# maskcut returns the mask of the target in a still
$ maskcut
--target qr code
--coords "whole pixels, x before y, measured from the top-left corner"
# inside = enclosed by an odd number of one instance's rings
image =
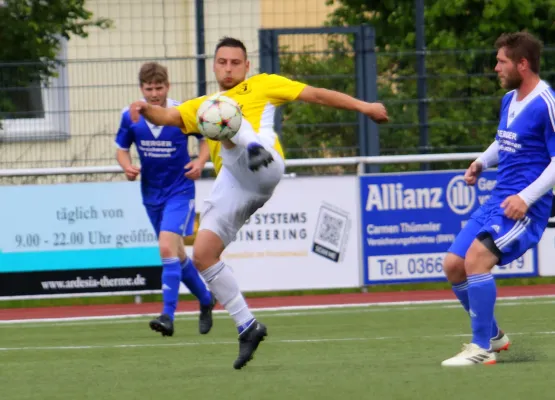
[[[344,220],[335,217],[329,214],[324,213],[319,228],[318,237],[321,241],[326,242],[338,248],[341,234],[344,224]]]

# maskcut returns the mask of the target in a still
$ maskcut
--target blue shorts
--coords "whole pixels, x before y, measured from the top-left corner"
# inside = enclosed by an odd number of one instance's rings
[[[528,250],[536,245],[539,241],[545,229],[547,221],[537,221],[528,216],[518,221],[507,218],[504,214],[504,210],[500,205],[501,203],[496,202],[494,203],[487,203],[473,213],[467,223],[457,236],[455,240],[448,251],[464,258],[474,239],[480,234],[486,232],[490,234],[501,253],[501,258],[497,265],[505,265],[519,258]]]
[[[189,195],[176,195],[168,199],[164,204],[157,206],[145,206],[149,218],[155,231],[157,236],[163,231],[173,232],[182,236],[188,236],[193,235],[195,219],[195,200]]]

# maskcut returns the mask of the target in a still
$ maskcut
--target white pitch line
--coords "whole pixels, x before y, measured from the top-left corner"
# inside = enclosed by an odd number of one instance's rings
[[[237,345],[237,341],[216,341],[212,342],[189,342],[167,343],[129,344],[103,345],[88,345],[66,346],[37,346],[15,347],[0,347],[0,352],[17,351],[47,351],[70,350],[85,350],[108,349],[126,349],[149,348],[174,347],[190,347],[203,346],[226,345]],[[292,339],[268,340],[267,344],[284,344],[307,343],[351,342],[362,342],[380,340],[399,340],[404,338],[401,336],[379,336],[375,337],[332,338],[310,339]],[[419,336],[420,339],[430,339],[435,340],[443,338],[448,338],[469,337],[472,335],[466,334],[448,334],[446,335],[435,335]],[[547,331],[543,332],[516,332],[508,333],[512,336],[521,336],[525,335],[530,336],[539,335],[546,336],[551,336],[555,335],[555,331]]]
[[[359,308],[372,307],[389,307],[391,310],[398,309],[402,306],[434,305],[439,304],[455,304],[458,308],[459,300],[429,300],[368,303],[358,303],[338,304],[320,305],[298,306],[267,307],[255,308],[250,309],[254,312],[272,312],[317,310],[322,309],[326,310],[331,309]],[[107,320],[114,320],[136,318],[158,316],[160,313],[147,313],[143,314],[133,314],[117,315],[97,316],[75,317],[48,318],[26,319],[0,320],[0,327],[4,324],[23,324],[32,323],[84,321]],[[547,298],[555,298],[555,295],[542,295],[540,296],[513,296],[501,297],[497,299],[497,304],[500,305],[505,301],[517,300],[514,305],[526,304],[525,300],[535,300]],[[197,310],[192,312],[178,312],[174,314],[177,316],[182,316],[199,315]],[[214,310],[214,314],[226,313],[226,310]],[[440,307],[441,308],[451,308],[450,306]],[[537,301],[530,304],[539,304]]]
[[[432,310],[449,309],[459,309],[461,307],[457,300],[454,304],[437,304],[435,303],[410,306],[391,307],[378,307],[342,308],[332,307],[327,310],[322,310],[322,307],[318,307],[313,312],[311,308],[305,308],[304,311],[282,312],[273,311],[267,314],[263,312],[267,309],[261,309],[257,315],[261,315],[265,318],[276,318],[302,316],[330,315],[364,313],[374,313],[400,311]],[[120,319],[111,318],[109,319],[97,319],[97,317],[83,318],[76,320],[61,320],[55,319],[51,321],[35,320],[34,323],[24,323],[29,320],[22,320],[14,322],[10,321],[4,321],[0,323],[0,330],[8,328],[15,328],[20,329],[25,328],[48,327],[86,326],[94,322],[97,325],[136,324],[145,324],[144,315],[138,316],[131,315],[129,316],[124,316]],[[504,307],[509,306],[538,305],[555,304],[555,300],[545,300],[547,301],[520,302],[516,301],[508,302],[500,302],[496,306]],[[198,321],[198,313],[183,313],[183,315],[175,317],[175,321]],[[221,310],[214,317],[214,319],[227,319],[229,317],[225,311]]]
[[[423,300],[421,301],[406,301],[374,303],[357,303],[341,304],[271,307],[251,308],[251,311],[261,313],[279,313],[274,316],[286,316],[311,315],[335,313],[336,311],[317,312],[311,310],[326,310],[360,308],[370,308],[370,310],[361,310],[372,312],[415,309],[427,309],[460,308],[459,300]],[[2,324],[46,323],[51,322],[59,323],[63,322],[84,321],[119,320],[133,319],[158,316],[160,313],[146,313],[144,314],[132,314],[101,316],[70,317],[6,320],[0,320],[0,329]],[[538,300],[544,298],[555,298],[555,295],[546,295],[544,296],[508,297],[498,299],[497,305],[510,306],[515,306],[529,304],[554,304],[555,300],[542,302],[536,301],[527,302],[521,300]],[[175,312],[176,317],[187,316],[198,317],[198,311],[190,311],[186,312]],[[227,314],[226,310],[214,310],[214,314]],[[175,318],[178,320],[187,320],[195,318]],[[295,311],[303,311],[287,313],[288,310]],[[117,321],[123,323],[125,321]]]

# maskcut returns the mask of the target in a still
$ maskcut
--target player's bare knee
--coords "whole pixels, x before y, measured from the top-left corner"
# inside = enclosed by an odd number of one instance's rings
[[[160,255],[162,259],[166,258],[170,258],[178,256],[177,251],[171,244],[167,243],[160,243],[159,245],[159,249]]]
[[[180,260],[184,260],[188,257],[187,256],[184,246],[179,246],[177,250],[177,256]]]
[[[463,281],[466,279],[465,264],[465,260],[461,257],[452,253],[448,253],[445,258],[443,264],[443,269],[446,276],[449,282],[454,283],[458,283]]]
[[[205,270],[215,264],[219,261],[218,257],[215,257],[213,250],[208,247],[210,246],[202,245],[198,245],[200,246],[195,245],[193,251],[193,255],[192,259],[193,263],[198,270],[201,271]]]
[[[202,229],[197,234],[193,249],[193,263],[198,270],[202,271],[219,262],[221,253],[223,252],[224,248],[223,242],[216,233],[206,229]]]
[[[193,250],[193,263],[198,270],[202,271],[210,267],[218,262],[219,258],[210,243],[200,241],[196,241]]]
[[[178,249],[173,237],[165,232],[161,232],[159,240],[159,249],[160,255],[162,259],[167,258],[172,258],[178,256]]]
[[[481,274],[490,272],[497,262],[498,260],[497,256],[483,243],[480,240],[476,239],[469,248],[465,260],[465,270],[467,275]]]

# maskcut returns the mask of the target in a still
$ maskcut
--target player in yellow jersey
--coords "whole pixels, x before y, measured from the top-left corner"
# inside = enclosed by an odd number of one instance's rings
[[[387,111],[382,104],[363,102],[340,92],[314,87],[276,75],[259,74],[246,79],[249,68],[246,49],[242,42],[233,38],[223,38],[216,47],[213,69],[221,92],[238,102],[242,109],[243,117],[240,129],[231,140],[217,141],[208,140],[212,160],[218,174],[201,216],[200,227],[193,247],[193,262],[220,304],[230,313],[236,324],[239,335],[239,354],[234,363],[234,368],[239,369],[252,359],[254,353],[267,334],[267,327],[256,320],[250,311],[231,270],[220,258],[223,251],[234,239],[236,234],[248,218],[268,201],[284,173],[284,156],[279,140],[274,130],[274,115],[276,107],[288,102],[298,100],[361,112],[380,124],[388,121]],[[140,101],[130,105],[131,119],[138,120],[141,114],[156,125],[169,125],[180,126],[184,133],[198,133],[196,113],[206,96],[184,102],[175,108],[162,108]]]

